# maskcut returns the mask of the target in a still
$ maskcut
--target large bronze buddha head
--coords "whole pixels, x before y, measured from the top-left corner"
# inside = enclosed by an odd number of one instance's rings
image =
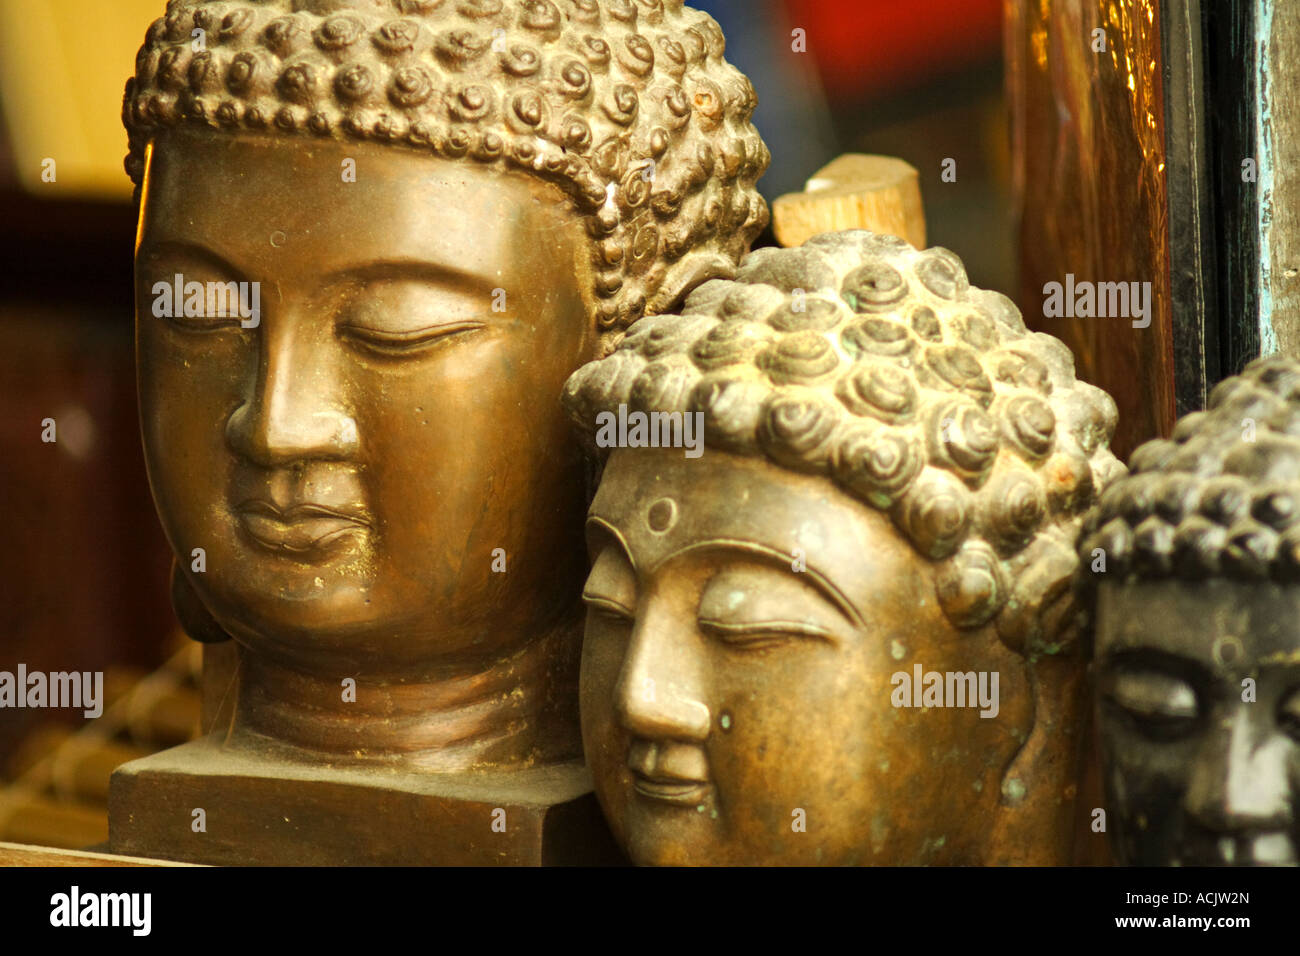
[[[406,752],[439,769],[538,760],[577,752],[572,708],[585,468],[565,425],[558,397],[565,378],[647,309],[668,309],[701,281],[729,274],[768,216],[754,185],[769,157],[749,120],[755,101],[749,81],[723,60],[723,37],[712,18],[672,0],[174,0],[149,31],[123,104],[131,148],[126,167],[141,189],[136,260],[139,382],[145,450],[156,503],[181,569],[178,584],[243,650],[242,721],[260,731],[313,747],[354,754]],[[257,315],[212,310],[212,290],[252,291]],[[340,702],[340,681],[356,681],[356,700]]]
[[[1111,843],[1121,863],[1133,865],[1209,865],[1296,864],[1300,835],[1300,454],[1300,362],[1278,356],[1261,360],[1214,388],[1206,411],[1186,415],[1170,438],[1147,442],[1131,458],[1132,474],[1107,491],[1090,521],[1080,549],[1082,603],[1090,617]]]
[[[756,250],[733,281],[706,282],[689,297],[681,316],[652,316],[634,324],[613,354],[578,371],[565,388],[570,415],[606,463],[588,521],[591,570],[581,680],[584,749],[612,830],[635,862],[672,864],[1069,862],[1083,681],[1073,630],[1074,541],[1085,511],[1122,467],[1107,449],[1116,414],[1111,398],[1074,378],[1072,356],[1056,338],[1028,332],[1009,299],[970,287],[959,259],[945,250],[916,251],[901,240],[851,231],[817,237],[798,250]]]

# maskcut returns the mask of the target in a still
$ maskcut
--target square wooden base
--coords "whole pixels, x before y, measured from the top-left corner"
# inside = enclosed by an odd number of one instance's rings
[[[319,758],[262,738],[222,744],[211,736],[120,766],[112,776],[109,798],[109,847],[116,854],[220,865],[605,865],[623,863],[600,814],[585,766],[578,762],[506,772],[439,774],[322,764]]]

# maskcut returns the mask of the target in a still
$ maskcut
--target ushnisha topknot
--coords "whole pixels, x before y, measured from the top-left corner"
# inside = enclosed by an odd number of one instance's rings
[[[1300,362],[1279,355],[1253,361],[1241,374],[1224,380],[1212,390],[1207,410],[1186,415],[1176,425],[1171,438],[1153,440],[1136,449],[1131,459],[1131,475],[1107,490],[1089,520],[1080,543],[1080,558],[1086,570],[1079,579],[1084,608],[1090,608],[1101,581],[1121,583],[1170,579],[1196,582],[1210,578],[1300,583]]]
[[[1004,296],[970,287],[961,261],[947,249],[916,250],[901,239],[853,230],[818,236],[799,249],[757,249],[744,260],[735,281],[712,280],[691,293],[681,316],[648,316],[633,325],[612,355],[576,371],[564,389],[567,411],[591,444],[601,411],[703,412],[705,447],[766,458],[783,467],[824,476],[865,503],[888,512],[898,529],[921,555],[940,564],[936,579],[942,608],[958,627],[978,627],[995,618],[1003,642],[1024,653],[1056,650],[1067,640],[1076,537],[1085,512],[1124,468],[1107,447],[1116,422],[1116,405],[1103,391],[1075,379],[1072,354],[1057,338],[1027,330],[1016,307]]]
[[[128,173],[139,187],[147,142],[160,131],[179,126],[381,143],[523,170],[560,186],[588,219],[595,250],[597,321],[603,330],[619,329],[646,312],[674,308],[684,293],[704,279],[733,276],[736,263],[768,221],[768,209],[755,188],[771,157],[750,120],[757,100],[749,80],[723,59],[724,37],[713,18],[676,0],[169,0],[166,15],[150,27],[125,92],[123,116],[129,135]]]

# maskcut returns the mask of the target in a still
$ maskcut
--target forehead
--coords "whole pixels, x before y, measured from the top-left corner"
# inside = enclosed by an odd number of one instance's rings
[[[761,459],[735,455],[706,447],[700,459],[686,459],[681,449],[619,449],[612,453],[590,511],[593,540],[599,537],[601,521],[614,528],[640,572],[652,572],[683,551],[706,545],[711,549],[732,549],[727,558],[741,558],[747,544],[778,554],[791,569],[798,549],[808,569],[831,582],[853,605],[864,611],[872,601],[934,599],[929,575],[920,573],[925,565],[881,512],[844,494],[825,478],[794,473]]]
[[[370,259],[395,259],[455,264],[459,270],[480,275],[509,274],[511,264],[526,260],[531,268],[544,265],[543,258],[572,265],[573,243],[584,223],[559,188],[524,173],[480,165],[471,160],[454,161],[382,145],[264,136],[230,136],[181,130],[160,135],[149,150],[140,222],[140,243],[198,243],[242,266],[252,263],[270,271],[308,261],[318,273]]]
[[[1263,582],[1243,582],[1215,579],[1193,583],[1174,580],[1125,584],[1103,583],[1098,592],[1096,635],[1098,655],[1153,649],[1213,665],[1220,663],[1227,651],[1244,654],[1251,661],[1300,664],[1300,586]]]

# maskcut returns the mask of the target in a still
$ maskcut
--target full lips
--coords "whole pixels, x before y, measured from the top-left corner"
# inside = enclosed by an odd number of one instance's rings
[[[669,741],[654,742],[636,739],[629,745],[628,766],[633,788],[640,796],[672,804],[694,807],[704,800],[710,789],[707,773],[707,761],[701,749],[693,745]]]
[[[369,527],[362,520],[318,506],[300,506],[282,514],[264,503],[252,502],[241,506],[238,510],[240,520],[250,536],[260,544],[273,549],[294,552],[304,552],[325,548],[351,534],[362,534]]]
[[[660,801],[687,806],[695,806],[703,799],[709,788],[708,784],[695,781],[661,780],[649,778],[633,771],[633,789],[642,796]]]

